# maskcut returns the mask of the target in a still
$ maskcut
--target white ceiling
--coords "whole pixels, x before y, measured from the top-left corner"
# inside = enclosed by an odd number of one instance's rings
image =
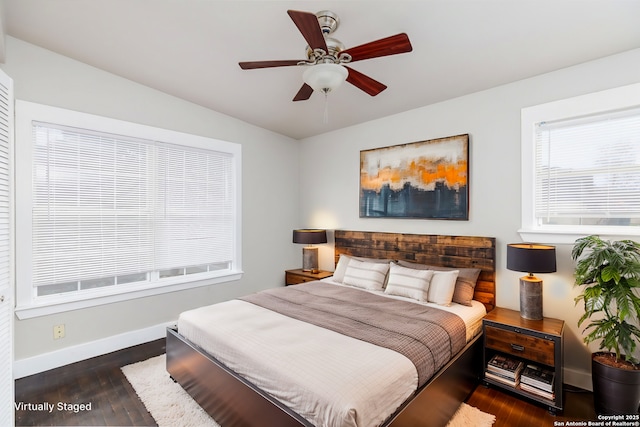
[[[145,85],[270,130],[299,139],[386,116],[640,47],[640,0],[392,0],[384,1],[346,0],[338,1],[154,0],[4,0],[5,28],[7,34]],[[388,89],[373,98],[348,83],[330,94],[328,100],[328,123],[323,122],[325,98],[315,92],[308,101],[291,102],[302,83],[302,66],[241,71],[237,63],[241,61],[288,59],[303,59],[306,43],[287,14],[288,9],[313,12],[328,9],[340,15],[341,25],[333,35],[348,48],[402,32],[408,33],[414,52],[357,62],[351,67],[387,85]]]

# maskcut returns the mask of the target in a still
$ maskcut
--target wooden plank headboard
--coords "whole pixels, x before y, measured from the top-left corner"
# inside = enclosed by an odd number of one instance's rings
[[[335,263],[339,258],[340,254],[382,259],[405,260],[425,264],[459,268],[480,268],[481,272],[474,293],[474,298],[484,304],[489,312],[495,307],[495,237],[459,236],[408,234],[399,233],[335,230]]]

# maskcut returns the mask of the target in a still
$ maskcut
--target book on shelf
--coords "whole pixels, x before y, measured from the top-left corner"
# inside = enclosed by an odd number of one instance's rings
[[[524,369],[524,362],[506,356],[502,354],[495,354],[489,361],[487,364],[487,371],[512,379],[518,379],[522,370]]]
[[[491,379],[514,388],[520,384],[520,382],[518,378],[512,378],[501,375],[488,370],[486,371],[485,372],[485,378],[487,379]]]
[[[553,388],[555,373],[548,369],[532,364],[528,364],[523,370],[521,374],[521,382],[530,386],[540,389],[549,393],[553,391]]]
[[[542,390],[536,387],[530,385],[523,382],[520,382],[519,387],[520,385],[520,389],[535,395],[545,398],[549,400],[555,400],[555,393]]]

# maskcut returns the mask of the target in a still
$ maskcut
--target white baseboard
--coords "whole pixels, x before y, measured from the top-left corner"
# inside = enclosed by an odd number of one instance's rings
[[[175,324],[175,322],[164,323],[145,328],[124,333],[47,353],[27,358],[14,361],[13,368],[13,378],[17,379],[94,357],[165,337],[167,327]]]
[[[567,368],[563,368],[564,383],[586,390],[592,391],[592,383],[591,376],[590,372],[588,372]]]

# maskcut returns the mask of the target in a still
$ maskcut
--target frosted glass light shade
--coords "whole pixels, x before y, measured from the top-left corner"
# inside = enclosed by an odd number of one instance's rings
[[[346,68],[340,65],[328,63],[326,64],[317,64],[312,66],[303,73],[303,81],[316,91],[321,91],[325,93],[332,91],[341,85],[346,79],[348,75],[348,72]]]

